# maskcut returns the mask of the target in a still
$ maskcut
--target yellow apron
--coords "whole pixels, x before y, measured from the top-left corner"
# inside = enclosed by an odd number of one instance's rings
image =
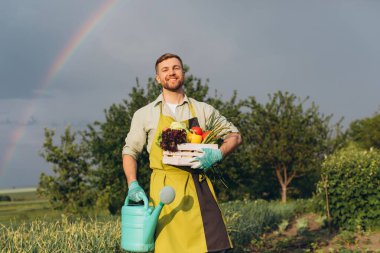
[[[155,207],[159,202],[159,192],[164,186],[169,185],[173,187],[176,193],[176,197],[172,203],[164,206],[159,218],[156,232],[155,253],[199,253],[217,251],[232,248],[232,244],[228,235],[223,217],[218,206],[215,193],[212,184],[208,177],[196,170],[186,167],[179,168],[162,163],[163,151],[156,142],[163,129],[169,127],[171,123],[176,120],[171,117],[162,114],[162,103],[161,103],[160,117],[155,136],[152,145],[149,158],[152,171],[150,186],[150,201]],[[194,110],[190,102],[188,105],[193,118],[189,119],[184,122],[188,127],[198,123]]]

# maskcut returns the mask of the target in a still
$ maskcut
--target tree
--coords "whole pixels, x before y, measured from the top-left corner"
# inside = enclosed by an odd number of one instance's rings
[[[160,91],[158,85],[154,85],[154,80],[149,78],[146,92],[140,85],[137,79],[136,84],[129,95],[130,99],[125,99],[121,104],[114,104],[104,111],[105,115],[105,122],[96,121],[92,125],[88,125],[88,129],[83,132],[84,139],[92,156],[92,165],[96,168],[94,172],[94,187],[98,193],[98,206],[104,206],[113,214],[117,213],[120,209],[125,198],[127,190],[127,186],[125,177],[122,166],[122,157],[121,152],[124,145],[124,140],[128,133],[133,115],[136,110],[154,100]],[[144,149],[138,160],[138,176],[140,184],[147,190],[150,174],[148,152]]]
[[[378,113],[371,117],[353,121],[350,125],[347,131],[348,137],[352,141],[358,143],[362,148],[366,149],[375,148],[380,149],[380,114]]]
[[[54,130],[45,129],[45,138],[41,155],[45,160],[53,165],[51,168],[54,174],[52,175],[41,174],[38,189],[38,193],[48,197],[50,202],[54,208],[61,209],[70,213],[79,213],[87,211],[89,207],[92,207],[94,203],[94,197],[90,187],[90,179],[89,175],[90,167],[88,160],[88,153],[86,148],[82,142],[76,143],[76,133],[73,134],[69,125],[61,137],[61,142],[60,146],[54,145],[53,138],[55,134]]]
[[[245,124],[249,130],[247,134],[244,138],[247,144],[244,148],[252,154],[249,157],[249,162],[252,167],[270,179],[276,178],[280,186],[282,203],[287,201],[287,190],[291,182],[297,177],[302,177],[317,170],[325,154],[329,152],[329,143],[330,131],[328,126],[331,116],[326,116],[322,115],[318,112],[318,108],[313,102],[309,108],[303,109],[308,98],[302,101],[293,94],[286,93],[279,91],[268,97],[270,101],[263,105],[259,104],[254,97],[250,97],[244,104],[248,110]]]
[[[206,102],[214,106],[217,110],[237,127],[241,133],[243,138],[243,143],[217,167],[210,172],[207,173],[213,182],[215,190],[220,200],[223,201],[233,200],[247,198],[251,198],[258,195],[256,193],[257,187],[252,187],[252,185],[258,185],[252,169],[247,161],[250,154],[246,149],[247,145],[245,141],[245,137],[249,128],[246,124],[244,120],[246,116],[242,111],[243,101],[237,101],[237,93],[235,90],[230,100],[224,101],[216,93],[214,97],[210,97],[206,99]]]

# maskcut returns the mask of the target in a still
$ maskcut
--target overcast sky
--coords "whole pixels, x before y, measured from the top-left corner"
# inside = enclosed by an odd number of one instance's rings
[[[380,64],[380,1],[350,0],[309,1],[299,0],[258,1],[250,0],[241,1],[225,0],[202,1],[162,0],[158,1],[130,0],[109,1],[103,0],[80,1],[74,0],[57,1],[45,0],[1,0],[0,6],[0,188],[37,186],[40,173],[49,171],[49,166],[38,154],[43,144],[43,128],[54,128],[60,134],[68,123],[75,129],[83,128],[87,124],[104,118],[103,110],[127,97],[137,77],[143,85],[148,78],[154,76],[154,61],[163,53],[172,52],[180,55],[192,74],[203,79],[209,78],[211,91],[216,90],[227,100],[236,89],[240,99],[253,95],[261,102],[267,101],[267,95],[279,90],[292,92],[303,99],[307,96],[319,106],[321,113],[334,115],[333,122],[344,116],[343,124],[347,127],[352,120],[371,116],[379,110],[380,100],[379,68]],[[59,56],[95,13],[99,13],[104,7],[108,7],[103,16],[88,25],[92,28],[82,37],[54,75],[46,83],[46,78]]]

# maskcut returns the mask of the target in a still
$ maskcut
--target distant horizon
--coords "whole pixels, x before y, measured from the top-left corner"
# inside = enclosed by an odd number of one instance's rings
[[[0,188],[0,194],[12,193],[25,192],[37,190],[38,186],[34,186],[36,187],[20,187],[4,188]]]

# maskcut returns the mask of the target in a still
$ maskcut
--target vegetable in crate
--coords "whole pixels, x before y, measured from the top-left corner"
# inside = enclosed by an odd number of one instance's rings
[[[186,125],[184,123],[175,121],[173,122],[172,122],[169,128],[172,129],[179,130],[183,129],[186,130]]]
[[[230,133],[229,128],[223,124],[223,121],[225,121],[225,118],[220,115],[213,112],[210,116],[206,124],[206,128],[202,135],[202,144],[213,144],[218,142],[218,140],[223,139],[226,135]]]
[[[187,141],[188,143],[199,144],[202,142],[202,136],[200,135],[195,134],[197,133],[188,132],[187,135]]]
[[[203,133],[202,128],[198,126],[193,126],[190,131],[198,135],[202,135]]]
[[[177,146],[177,144],[181,144],[186,142],[186,130],[182,129],[173,129],[169,128],[163,131],[162,132],[161,139],[159,144],[162,149],[166,151],[170,151],[174,152],[178,151]]]

